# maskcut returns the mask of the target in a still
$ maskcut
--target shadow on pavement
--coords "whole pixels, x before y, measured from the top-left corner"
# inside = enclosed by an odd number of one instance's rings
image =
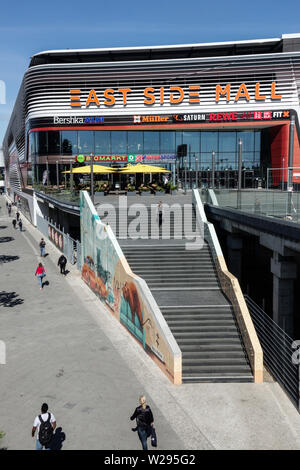
[[[3,243],[12,241],[15,239],[12,237],[8,237],[9,236],[5,237],[0,237],[0,243]]]
[[[10,292],[0,291],[0,306],[9,307],[13,307],[17,305],[23,304],[24,300],[25,299],[18,298],[18,295],[14,292]]]
[[[6,263],[17,260],[18,258],[19,260],[19,256],[2,255],[0,255],[0,264]]]
[[[50,449],[53,450],[61,450],[63,445],[63,441],[65,441],[66,437],[65,433],[63,432],[61,427],[58,427],[55,432],[55,433],[51,442]]]
[[[0,229],[6,229],[8,227],[6,226],[0,226]]]

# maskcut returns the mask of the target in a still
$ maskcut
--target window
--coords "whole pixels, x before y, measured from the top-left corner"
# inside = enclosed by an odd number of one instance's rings
[[[78,153],[83,153],[81,154],[87,155],[91,153],[94,153],[94,132],[92,131],[79,131],[78,134]]]
[[[200,151],[200,133],[196,132],[183,132],[183,144],[187,144],[187,155],[197,153]]]
[[[45,137],[46,137],[45,133],[41,132],[39,134],[39,154],[42,155],[48,154],[51,155],[59,155],[60,153],[60,132],[58,131],[49,131],[48,134],[48,153],[47,151],[46,149],[44,153],[40,153],[41,150],[46,143],[44,140],[44,136]],[[42,148],[40,142],[40,138],[43,138],[42,145]]]
[[[218,150],[218,132],[201,132],[201,153],[211,152],[213,151],[217,152]]]
[[[236,132],[219,132],[219,151],[222,152],[236,152]]]
[[[117,154],[115,155],[122,154],[127,154],[127,131],[112,131],[111,134],[111,146],[112,154]]]
[[[61,136],[62,154],[65,155],[75,155],[78,153],[77,138],[77,131],[63,131],[61,132]]]
[[[242,147],[243,153],[246,152],[253,152],[254,150],[254,138],[255,136],[253,131],[246,131],[242,132],[237,132],[237,142],[238,144],[240,138],[242,141]]]
[[[138,154],[143,153],[143,132],[141,131],[129,131],[128,134],[128,153],[131,154]]]
[[[111,153],[111,132],[109,131],[95,131],[95,154],[101,155],[105,154],[110,155]]]
[[[29,135],[28,153],[28,161],[31,161],[31,157],[35,156],[36,154],[36,132],[31,132]]]
[[[159,152],[159,132],[157,131],[145,131],[144,134],[144,154],[158,154]]]
[[[160,153],[175,153],[175,133],[171,131],[164,131],[160,132]]]

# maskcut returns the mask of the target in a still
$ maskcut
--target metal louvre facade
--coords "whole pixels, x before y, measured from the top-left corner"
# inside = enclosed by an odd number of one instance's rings
[[[138,62],[58,65],[47,65],[32,67],[26,73],[24,81],[25,97],[25,110],[27,118],[31,117],[61,115],[68,113],[75,115],[99,113],[105,115],[147,113],[146,114],[212,111],[217,109],[230,111],[244,108],[261,109],[275,109],[280,107],[299,109],[300,69],[300,53],[286,54],[212,59],[208,60],[194,59],[166,60],[153,62]],[[70,109],[70,88],[80,89],[82,102],[86,102],[90,90],[94,89],[99,97],[100,106],[90,105],[88,109]],[[170,104],[170,87],[182,87],[186,96],[179,105]],[[216,84],[225,87],[227,83],[231,84],[231,99],[227,102],[226,97],[222,97],[216,104]],[[200,103],[191,105],[187,100],[189,86],[200,86]],[[108,87],[115,90],[115,106],[103,105],[103,93]],[[246,84],[251,100],[242,99],[234,103],[234,98],[242,82]],[[153,87],[156,100],[154,105],[145,105],[143,91],[147,87]],[[283,96],[281,100],[271,100],[271,83],[276,81],[276,93]],[[255,99],[255,85],[260,82],[260,94],[267,96],[263,103]],[[116,92],[121,88],[130,88],[126,105],[123,104],[122,96]],[[164,87],[164,105],[160,104],[159,89]]]

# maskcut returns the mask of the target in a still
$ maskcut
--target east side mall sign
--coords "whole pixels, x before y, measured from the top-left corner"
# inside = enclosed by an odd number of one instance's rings
[[[190,85],[187,92],[178,86],[162,87],[158,88],[148,87],[143,90],[144,100],[144,105],[149,105],[169,103],[175,105],[185,101],[191,104],[200,104],[201,94],[201,89],[200,85]],[[101,96],[92,88],[89,92],[86,100],[82,98],[80,89],[70,89],[70,104],[72,108],[84,107],[88,108],[104,106],[114,106],[116,102],[116,98],[121,98],[123,104],[125,107],[135,91],[130,88],[120,88],[116,89],[110,88],[106,88]],[[270,88],[266,94],[261,94],[259,81],[255,85],[255,92],[250,93],[245,83],[240,84],[237,92],[233,95],[230,84],[223,85],[217,84],[215,90],[215,100],[217,104],[221,99],[227,102],[237,102],[240,100],[245,100],[248,102],[252,99],[263,102],[267,99],[277,100],[281,100],[283,96],[276,93],[276,81],[271,83]],[[166,98],[166,91],[168,92]]]

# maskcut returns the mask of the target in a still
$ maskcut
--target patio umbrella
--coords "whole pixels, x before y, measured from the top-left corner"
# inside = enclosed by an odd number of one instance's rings
[[[116,169],[102,165],[95,165],[94,163],[93,168],[93,172],[94,174],[99,173],[105,174],[112,173],[116,173]],[[79,167],[72,169],[72,172],[73,174],[80,173],[90,174],[91,172],[91,166],[89,165],[85,166]],[[61,173],[70,173],[70,170],[66,170],[68,171],[64,171]]]
[[[123,174],[124,173],[170,173],[170,171],[164,168],[156,166],[139,163],[137,164],[129,164],[124,168],[119,170],[119,173]]]

